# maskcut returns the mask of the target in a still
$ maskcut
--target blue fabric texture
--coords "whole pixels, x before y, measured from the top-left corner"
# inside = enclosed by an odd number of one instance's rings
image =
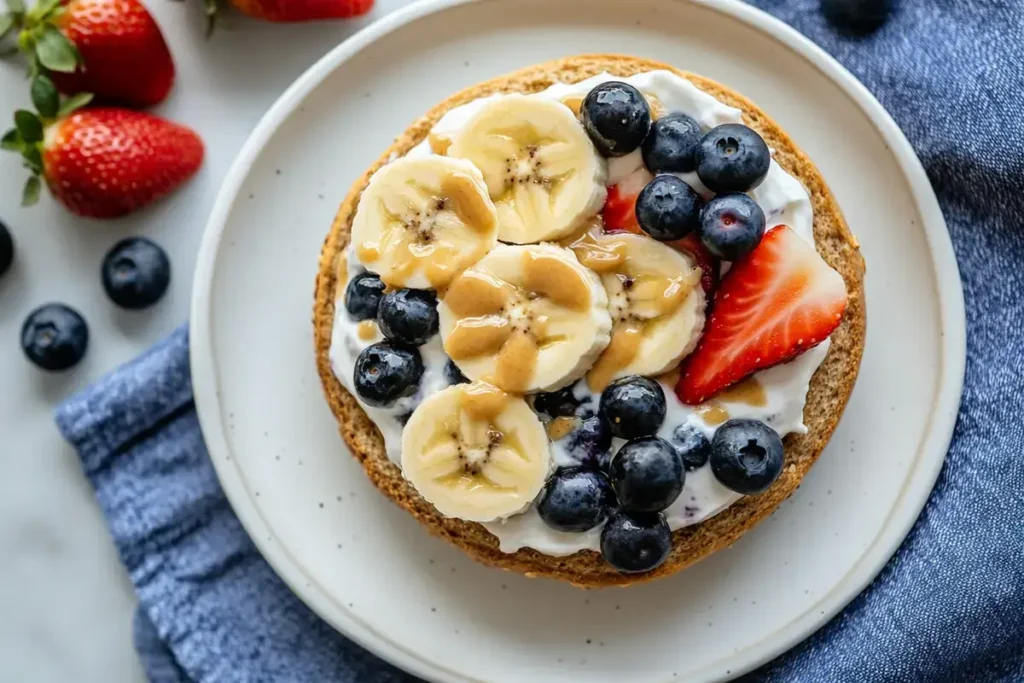
[[[754,3],[797,28],[845,64],[889,109],[916,149],[940,199],[961,268],[967,305],[968,355],[965,392],[952,446],[931,500],[902,547],[870,588],[809,640],[743,680],[753,682],[1017,683],[1024,680],[1024,385],[1024,265],[1024,98],[1024,3],[1013,0],[903,0],[890,22],[869,38],[851,38],[836,33],[818,13],[818,0],[759,0]],[[335,633],[294,597],[258,554],[225,501],[208,459],[195,415],[188,372],[187,331],[183,328],[146,354],[59,407],[57,421],[66,438],[77,448],[141,603],[134,630],[136,646],[151,680],[161,683],[412,681]]]

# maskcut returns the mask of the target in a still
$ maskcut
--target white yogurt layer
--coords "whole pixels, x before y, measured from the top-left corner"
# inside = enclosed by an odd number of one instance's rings
[[[765,422],[782,435],[807,432],[802,418],[810,379],[826,355],[828,340],[788,363],[756,373],[755,377],[765,393],[764,405],[721,402],[731,418],[751,418]],[[572,96],[582,97],[600,83],[620,79],[659,99],[668,111],[680,111],[694,118],[706,130],[721,124],[742,122],[742,112],[722,103],[679,76],[667,71],[653,71],[621,79],[605,73],[575,84],[557,84],[530,97],[559,100]],[[484,526],[499,539],[501,550],[510,553],[527,546],[547,555],[564,556],[586,549],[599,550],[600,528],[580,533],[559,532],[546,526],[532,506],[522,513]],[[383,435],[389,459],[400,465],[402,431],[405,420],[422,399],[448,386],[444,376],[446,357],[439,334],[420,348],[425,370],[417,393],[387,408],[374,408],[359,402]],[[813,244],[813,215],[810,199],[804,187],[773,160],[764,182],[748,194],[758,202],[767,217],[767,229],[783,223]],[[664,514],[672,530],[707,520],[742,497],[718,483],[707,464],[696,471],[688,472],[682,494]],[[339,381],[355,396],[353,381],[354,364],[361,351],[382,338],[362,340],[357,333],[357,323],[348,314],[343,303],[344,287],[339,287],[330,354],[332,368]],[[700,406],[689,406],[676,399],[673,386],[663,383],[668,413],[658,436],[669,440],[675,427],[687,422],[711,436],[716,428],[701,416]],[[490,98],[472,101],[447,112],[431,130],[436,135],[451,136]],[[609,161],[609,184],[614,184],[643,165],[639,150],[632,154]],[[557,442],[551,446],[556,468],[575,464],[575,459]],[[712,196],[692,172],[679,176],[705,197]],[[598,395],[591,394],[583,381],[574,389],[578,398],[591,401],[596,411]],[[364,270],[350,247],[347,253],[349,278]],[[407,154],[418,156],[432,153],[426,139]],[[615,439],[612,452],[623,442]]]

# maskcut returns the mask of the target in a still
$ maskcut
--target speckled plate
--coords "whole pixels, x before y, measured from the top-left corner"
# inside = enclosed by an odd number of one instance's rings
[[[703,681],[727,679],[766,661],[812,633],[862,590],[895,551],[925,502],[944,458],[959,401],[965,358],[964,309],[957,268],[940,211],[920,164],[890,117],[850,74],[795,31],[740,2],[663,0],[431,0],[390,15],[331,52],[297,81],[267,113],[236,160],[216,203],[199,256],[191,321],[193,378],[198,408],[210,452],[230,501],[263,554],[298,595],[337,629],[383,657],[425,678],[447,681]],[[539,61],[596,50],[649,56],[709,76],[749,96],[778,121],[821,168],[861,241],[868,266],[867,295],[871,326],[860,379],[834,440],[795,496],[735,546],[678,575],[648,585],[592,592],[484,568],[420,529],[412,518],[375,493],[339,437],[315,371],[310,313],[319,249],[338,204],[349,186],[407,124],[445,96],[468,85]]]

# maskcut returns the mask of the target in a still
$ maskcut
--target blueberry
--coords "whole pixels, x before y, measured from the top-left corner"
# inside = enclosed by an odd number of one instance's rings
[[[611,459],[609,476],[620,503],[624,509],[640,512],[660,512],[673,503],[682,491],[685,480],[685,471],[681,455],[670,443],[657,437],[644,437],[626,442]]]
[[[687,424],[676,426],[671,441],[682,458],[686,470],[690,471],[698,469],[706,464],[709,458],[711,447],[710,442],[701,430]]]
[[[395,341],[413,346],[418,346],[423,344],[438,332],[439,324],[436,295],[433,291],[414,289],[401,289],[384,294],[380,301],[378,311],[379,326],[385,336]]]
[[[376,318],[380,301],[384,293],[385,285],[376,274],[364,272],[355,276],[349,281],[345,293],[345,307],[349,314],[357,321],[361,321]]]
[[[385,407],[392,404],[400,398],[415,394],[424,370],[421,358],[417,349],[404,347],[388,341],[373,344],[362,351],[356,360],[354,372],[354,385],[359,398],[369,405],[376,407]]]
[[[640,376],[630,376],[616,380],[607,386],[600,397],[599,414],[608,426],[613,435],[625,439],[654,435],[660,427],[666,414],[666,403],[663,390],[659,382]]]
[[[662,117],[655,121],[642,145],[642,155],[645,166],[653,173],[661,173],[692,172],[695,168],[695,152],[702,135],[699,124],[688,115],[676,112]]]
[[[600,153],[606,157],[619,157],[627,155],[639,147],[647,135],[651,126],[651,115],[648,103],[640,91],[624,82],[611,81],[598,86],[589,92],[581,106],[581,116],[582,124]]]
[[[701,213],[700,224],[701,241],[708,251],[721,260],[734,261],[748,254],[760,243],[765,231],[766,221],[765,214],[757,203],[745,193],[728,193],[716,196],[708,202]]]
[[[0,221],[0,277],[8,270],[12,263],[14,258],[14,243],[11,235],[8,229],[4,223]]]
[[[606,521],[615,506],[615,496],[605,475],[597,471],[579,467],[560,469],[548,481],[540,496],[537,509],[540,516],[548,526],[559,531],[572,532],[580,532],[589,530]]]
[[[684,181],[673,175],[663,174],[655,177],[639,194],[635,206],[636,218],[642,230],[650,236],[659,241],[669,241],[681,239],[699,226],[702,203],[700,196]]]
[[[723,124],[709,131],[700,141],[695,155],[697,175],[706,187],[716,193],[749,191],[759,185],[768,173],[771,158],[769,148],[759,134],[748,127],[740,124]]]
[[[661,565],[668,558],[672,545],[672,538],[670,529],[663,515],[659,513],[632,513],[621,511],[611,517],[603,529],[601,536],[601,552],[606,562],[620,572],[635,573],[650,571]]]
[[[53,303],[36,309],[26,318],[21,331],[21,345],[28,359],[43,370],[58,371],[67,369],[77,364],[84,356],[88,346],[89,336],[88,327],[82,316],[76,311],[65,305]]]
[[[579,426],[566,437],[566,447],[569,453],[578,461],[585,466],[596,469],[607,470],[609,463],[609,453],[611,446],[611,434],[603,421],[595,414],[581,419]]]
[[[893,10],[893,0],[822,0],[821,9],[826,19],[841,32],[856,35],[867,35],[880,28],[887,20]]]
[[[534,396],[533,404],[536,411],[552,417],[571,417],[576,415],[580,404],[573,391],[573,385],[551,392],[538,393]]]
[[[167,291],[171,275],[171,267],[169,259],[163,249],[153,242],[144,238],[130,238],[117,242],[104,258],[101,269],[102,284],[109,298],[117,305],[125,309],[137,310],[149,307],[161,299]]]
[[[470,381],[461,371],[451,358],[448,358],[444,369],[444,377],[449,385],[453,385],[469,383]]]
[[[717,429],[712,440],[710,460],[713,473],[723,485],[741,494],[751,494],[763,492],[777,479],[782,470],[784,457],[783,444],[778,434],[766,424],[752,419],[734,419],[726,422]]]

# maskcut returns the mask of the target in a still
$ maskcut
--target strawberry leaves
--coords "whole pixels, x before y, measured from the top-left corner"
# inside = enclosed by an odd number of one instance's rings
[[[48,23],[44,23],[29,34],[34,44],[32,56],[30,58],[30,64],[34,69],[33,74],[39,71],[39,65],[51,71],[66,73],[73,73],[82,63],[82,59],[78,50],[70,40],[54,26]]]
[[[41,116],[48,118],[52,118],[56,117],[60,108],[60,96],[54,83],[47,75],[39,74],[32,81],[30,89],[31,97],[33,104],[39,112]]]

